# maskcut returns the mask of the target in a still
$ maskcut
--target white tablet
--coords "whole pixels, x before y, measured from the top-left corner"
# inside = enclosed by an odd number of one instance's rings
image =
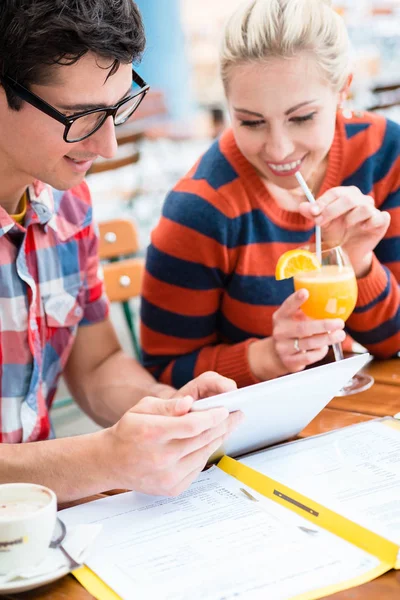
[[[195,402],[192,408],[193,412],[215,407],[225,406],[231,412],[241,410],[245,415],[245,420],[239,427],[213,455],[209,462],[214,462],[225,454],[235,457],[290,439],[304,429],[308,424],[329,402],[349,380],[356,373],[372,359],[370,354],[367,353],[317,367],[215,396]]]

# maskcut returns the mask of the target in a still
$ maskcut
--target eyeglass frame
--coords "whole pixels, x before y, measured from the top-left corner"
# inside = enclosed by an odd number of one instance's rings
[[[27,102],[42,112],[64,125],[64,131],[63,138],[66,143],[76,143],[88,138],[101,128],[109,116],[113,116],[114,126],[123,125],[137,109],[150,88],[150,87],[132,67],[132,82],[136,83],[140,86],[140,90],[124,99],[119,102],[114,106],[98,108],[73,114],[69,117],[59,111],[41,98],[7,75],[0,76],[0,80],[2,84],[7,86],[21,99]],[[99,112],[105,113],[104,119],[98,124],[92,132],[76,140],[68,140],[67,136],[74,122],[80,118]],[[119,109],[125,104],[141,94],[143,95],[133,111],[123,122],[116,124],[115,117]]]

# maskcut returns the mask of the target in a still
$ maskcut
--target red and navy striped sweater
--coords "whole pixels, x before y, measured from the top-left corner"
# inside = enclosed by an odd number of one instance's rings
[[[192,169],[167,196],[160,221],[152,235],[152,242],[148,250],[141,309],[141,334],[144,364],[158,379],[178,387],[206,370],[214,370],[237,381],[240,387],[256,382],[247,362],[247,349],[252,340],[272,335],[272,314],[293,290],[292,280],[276,281],[274,275],[276,263],[281,253],[310,241],[314,235],[313,225],[299,214],[279,208],[254,169],[237,148],[232,131],[228,130],[210,148]],[[385,237],[377,246],[371,272],[358,282],[359,292],[357,306],[346,324],[348,333],[377,357],[390,357],[400,350],[400,183],[400,126],[380,116],[364,113],[347,119],[339,112],[334,140],[329,155],[327,171],[320,194],[332,187],[354,185],[375,198],[376,206],[391,213],[391,225]]]

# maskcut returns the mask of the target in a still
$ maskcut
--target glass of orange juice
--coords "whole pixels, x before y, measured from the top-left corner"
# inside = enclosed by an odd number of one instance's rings
[[[346,321],[354,309],[357,299],[357,281],[349,259],[343,249],[339,246],[328,248],[322,248],[320,260],[321,267],[314,270],[294,273],[294,284],[295,290],[306,289],[310,296],[302,305],[303,312],[309,317],[313,319],[340,318]],[[338,395],[345,396],[369,389],[374,382],[372,377],[364,373],[360,373],[355,375],[341,391]],[[341,344],[332,344],[336,361],[344,359]],[[311,245],[303,248],[315,254],[315,246]]]

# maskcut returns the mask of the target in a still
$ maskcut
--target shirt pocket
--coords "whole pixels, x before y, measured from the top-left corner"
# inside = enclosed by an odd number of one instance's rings
[[[48,328],[73,328],[78,325],[83,317],[84,310],[82,305],[83,301],[82,294],[79,289],[77,292],[71,291],[66,291],[60,294],[52,294],[47,297],[42,298],[45,321]]]
[[[56,381],[66,364],[74,342],[79,324],[83,317],[84,311],[84,290],[78,290],[74,291],[65,291],[62,293],[52,294],[42,298],[44,317],[44,331],[42,331],[43,363],[46,373],[46,379],[50,378],[52,381],[48,380],[48,386],[54,385]]]

